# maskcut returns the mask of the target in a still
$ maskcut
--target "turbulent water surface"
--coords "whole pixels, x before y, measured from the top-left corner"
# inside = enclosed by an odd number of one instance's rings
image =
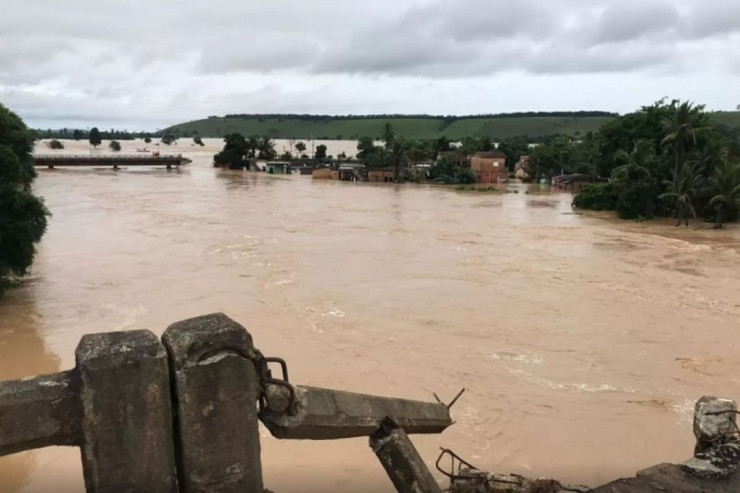
[[[159,334],[173,321],[213,312],[223,312],[248,327],[262,352],[286,358],[293,382],[431,401],[433,391],[448,400],[462,387],[469,389],[452,410],[456,424],[441,435],[412,438],[430,466],[444,445],[482,468],[594,485],[658,462],[683,460],[692,453],[692,402],[705,393],[740,398],[740,362],[737,345],[740,328],[740,230],[675,229],[670,224],[618,222],[605,215],[572,215],[569,194],[541,192],[506,194],[463,193],[442,187],[353,184],[209,169],[216,141],[203,148],[181,147],[195,162],[181,170],[42,170],[34,186],[54,214],[28,281],[0,301],[0,380],[70,369],[76,344],[85,333],[148,328]],[[393,489],[364,439],[330,442],[277,442],[262,429],[265,486],[280,493],[322,491],[389,492]],[[74,492],[83,490],[79,451],[70,448],[52,448],[0,458],[0,493]]]

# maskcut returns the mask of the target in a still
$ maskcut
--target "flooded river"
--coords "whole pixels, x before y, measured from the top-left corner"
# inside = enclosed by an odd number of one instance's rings
[[[667,224],[620,222],[603,215],[572,215],[568,193],[464,193],[441,187],[353,184],[209,169],[214,143],[196,151],[189,144],[181,149],[195,161],[181,170],[42,170],[34,186],[53,214],[28,282],[0,301],[0,380],[71,369],[75,346],[85,333],[148,328],[159,334],[173,321],[221,311],[248,327],[262,352],[286,358],[295,383],[428,400],[434,391],[448,401],[462,387],[469,389],[452,410],[456,424],[440,436],[412,437],[430,466],[443,445],[483,469],[559,478],[569,482],[597,484],[659,462],[684,460],[692,453],[691,406],[704,393],[740,398],[740,230],[677,229]],[[265,486],[277,492],[390,492],[394,490],[364,439],[330,442],[277,442],[263,430]],[[80,492],[83,488],[79,451],[67,448],[47,449],[0,458],[0,493]]]

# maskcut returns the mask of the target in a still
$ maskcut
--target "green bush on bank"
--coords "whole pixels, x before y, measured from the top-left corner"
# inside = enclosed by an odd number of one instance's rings
[[[595,183],[583,185],[580,192],[574,199],[572,205],[579,208],[589,210],[614,210],[616,206],[618,198],[618,194],[612,183]]]

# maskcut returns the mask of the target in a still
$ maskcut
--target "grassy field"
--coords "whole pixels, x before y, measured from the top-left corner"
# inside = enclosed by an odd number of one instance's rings
[[[532,137],[550,134],[578,135],[596,130],[611,118],[602,116],[578,117],[544,116],[540,117],[462,118],[452,121],[441,118],[406,118],[340,119],[327,121],[304,119],[273,119],[256,117],[247,119],[215,117],[178,124],[164,130],[187,136],[196,134],[205,137],[219,137],[235,132],[245,135],[266,135],[273,138],[318,139],[357,139],[364,136],[379,137],[386,122],[391,122],[397,135],[414,139],[446,137],[456,140],[468,136],[476,137],[487,136],[497,139],[526,135]],[[713,114],[716,121],[734,127],[740,127],[740,112],[719,112]]]

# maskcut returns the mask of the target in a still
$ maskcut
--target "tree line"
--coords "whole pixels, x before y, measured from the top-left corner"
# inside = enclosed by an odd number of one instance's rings
[[[126,140],[143,139],[147,137],[151,138],[160,135],[156,132],[130,132],[126,130],[118,130],[114,129],[106,130],[100,130],[95,127],[89,130],[65,128],[57,129],[49,129],[45,130],[35,129],[31,131],[35,139],[57,139],[80,140],[89,140],[90,134],[93,130],[97,131],[101,138],[105,140]]]
[[[599,130],[579,138],[555,136],[531,152],[532,175],[535,179],[546,178],[561,174],[587,174],[603,178],[605,182],[585,186],[574,200],[574,205],[583,209],[616,210],[619,216],[626,219],[647,219],[657,216],[673,216],[680,223],[687,225],[690,218],[701,217],[720,226],[723,222],[737,219],[740,208],[740,129],[714,124],[704,106],[684,101],[665,99],[605,123]]]
[[[452,122],[459,120],[474,119],[530,118],[535,117],[541,118],[552,117],[580,118],[593,117],[617,117],[617,113],[602,111],[558,111],[554,112],[521,112],[460,115],[403,114],[337,115],[321,115],[282,113],[262,114],[227,114],[222,117],[214,115],[207,117],[212,120],[220,118],[246,120],[293,120],[317,122],[324,122],[348,120],[391,119],[434,119]]]

